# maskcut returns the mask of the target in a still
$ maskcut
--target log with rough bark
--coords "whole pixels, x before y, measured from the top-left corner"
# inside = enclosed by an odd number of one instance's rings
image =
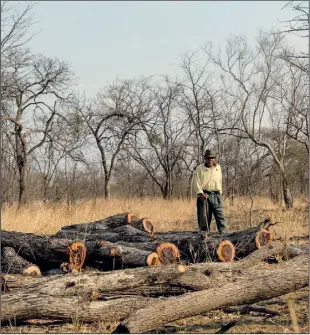
[[[233,251],[231,247],[229,250],[222,250],[226,252],[226,259],[227,257],[227,252],[230,258],[236,257],[236,259],[242,258],[272,241],[272,233],[263,227],[268,225],[270,221],[266,220],[256,227],[237,231],[230,233],[218,234],[220,233],[204,233],[188,231],[181,232],[183,231],[176,232],[172,231],[165,233],[155,233],[154,239],[159,241],[164,240],[175,244],[180,250],[183,259],[189,259],[190,261],[194,261],[213,260],[218,257],[221,261],[221,258],[225,259],[225,255],[218,255],[219,247],[222,241],[230,241],[234,247]]]
[[[103,241],[100,242],[101,246],[98,248],[93,250],[93,252],[87,257],[98,262],[102,262],[101,268],[105,266],[107,269],[108,259],[114,258],[114,264],[115,268],[132,267],[151,266],[160,265],[158,253],[150,251],[138,249],[133,246],[126,246],[115,243],[110,243]],[[87,264],[91,264],[89,261]]]
[[[109,231],[116,228],[129,224],[133,221],[135,222],[140,220],[136,214],[130,212],[128,213],[123,213],[114,215],[101,220],[96,221],[88,223],[84,223],[69,225],[62,227],[61,230],[66,231],[77,231],[81,232],[94,233],[107,230]]]
[[[261,270],[260,274],[251,280],[245,279],[224,285],[221,289],[215,288],[185,294],[181,296],[168,298],[163,301],[157,301],[132,313],[129,317],[121,322],[113,333],[146,333],[155,330],[169,322],[197,315],[203,314],[216,309],[245,304],[251,304],[260,301],[266,300],[292,292],[308,285],[308,257],[296,257],[294,262],[290,261],[280,268],[270,271],[266,274]]]
[[[36,265],[26,260],[16,253],[15,249],[11,247],[3,247],[1,251],[1,272],[4,273],[20,274],[36,276],[40,276],[41,274],[40,268]]]
[[[7,275],[6,277],[12,290],[21,290],[19,289],[31,290],[40,285],[40,290],[42,294],[49,294],[61,297],[68,294],[67,283],[76,283],[70,290],[69,294],[78,294],[87,295],[94,291],[102,293],[106,295],[113,294],[117,294],[125,291],[130,294],[149,295],[170,294],[174,295],[181,294],[185,292],[199,290],[214,287],[219,287],[236,278],[242,276],[245,278],[255,278],[261,269],[253,270],[252,267],[270,256],[283,253],[285,245],[279,241],[277,241],[256,251],[242,260],[231,264],[214,262],[208,262],[195,264],[188,266],[180,265],[167,265],[164,267],[147,267],[106,272],[94,271],[83,271],[77,274],[69,274],[65,276],[54,276],[42,278],[24,277],[17,275]],[[263,271],[268,271],[268,268]]]
[[[236,273],[238,279],[227,276],[226,282],[221,282],[219,278],[211,280],[213,286],[210,286],[210,275],[195,271],[191,271],[180,266],[155,267],[100,273],[96,272],[91,274],[82,273],[52,278],[43,278],[42,281],[35,280],[21,290],[13,291],[2,298],[2,318],[5,322],[12,318],[17,321],[40,317],[49,318],[68,319],[68,315],[73,312],[72,303],[76,309],[78,319],[85,321],[98,320],[99,310],[102,314],[107,311],[106,315],[114,321],[120,321],[125,318],[121,325],[132,332],[148,331],[166,323],[187,316],[199,314],[209,310],[241,304],[247,304],[284,294],[308,284],[307,263],[308,259],[298,257],[293,261],[284,262],[271,269],[253,269],[252,273],[249,269],[244,273]],[[224,268],[229,268],[229,263],[215,263],[214,265]],[[164,295],[171,295],[174,297],[163,299],[149,298]],[[200,290],[204,287],[209,289],[193,293],[181,294],[190,290]],[[144,314],[142,327],[135,320]],[[129,299],[131,299],[132,308],[128,310]],[[57,310],[56,306],[66,306]],[[108,306],[113,313],[107,312]],[[149,315],[148,322],[146,315]],[[167,271],[168,267],[172,271]],[[180,294],[176,298],[175,294]]]
[[[83,262],[85,258],[86,248],[81,240],[78,242],[41,235],[37,235],[29,233],[24,233],[12,231],[1,231],[1,247],[10,247],[18,251],[18,254],[26,260],[35,264],[43,271],[53,268],[57,268],[64,262],[69,262],[78,270],[83,266]]]
[[[120,241],[117,243],[113,243],[101,240],[96,243],[101,247],[88,252],[88,257],[93,260],[105,262],[107,258],[116,257],[116,262],[121,264],[123,266],[135,267],[144,266],[151,266],[172,264],[177,263],[180,259],[180,253],[177,247],[170,243],[153,243],[155,242],[143,243],[142,245]]]
[[[146,232],[140,230],[130,225],[121,226],[116,228],[112,230],[98,230],[94,232],[87,231],[67,230],[61,230],[52,236],[54,238],[64,238],[69,240],[80,239],[78,240],[92,241],[103,240],[113,242],[123,241],[136,243],[145,242],[152,240],[152,235]]]

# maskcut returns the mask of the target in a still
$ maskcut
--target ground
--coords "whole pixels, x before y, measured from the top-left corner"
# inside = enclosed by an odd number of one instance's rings
[[[177,200],[167,201],[160,199],[96,199],[88,202],[79,202],[74,205],[49,203],[45,204],[39,202],[26,206],[18,211],[16,205],[2,208],[2,229],[45,234],[51,234],[56,232],[64,225],[98,220],[113,214],[131,211],[136,213],[141,217],[148,217],[152,222],[156,231],[183,230],[197,230],[195,215],[195,200]],[[256,304],[280,312],[280,315],[269,317],[253,312],[249,315],[241,315],[237,313],[226,313],[222,311],[214,311],[207,314],[184,319],[168,325],[157,331],[157,333],[214,333],[220,330],[222,323],[226,324],[233,320],[237,320],[236,325],[229,329],[226,333],[291,333],[298,330],[302,333],[308,333],[309,327],[309,296],[307,287],[292,294]],[[304,198],[296,199],[293,210],[286,210],[283,205],[276,205],[266,198],[254,198],[254,206],[250,212],[250,201],[245,198],[235,198],[233,204],[225,199],[225,212],[232,231],[255,225],[262,221],[269,216],[273,222],[279,222],[271,228],[275,238],[279,237],[287,239],[297,236],[305,236],[309,235],[308,222],[308,200]],[[2,333],[110,333],[115,325],[109,325],[102,323],[84,324],[76,320],[66,324],[49,323],[43,320],[34,320],[26,324],[17,326],[13,324],[2,328]],[[306,243],[297,239],[290,242],[295,244]],[[292,298],[293,306],[288,304],[288,297]]]

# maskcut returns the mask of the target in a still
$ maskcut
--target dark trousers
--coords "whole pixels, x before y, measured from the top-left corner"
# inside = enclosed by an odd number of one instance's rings
[[[224,215],[224,210],[221,195],[217,192],[207,192],[207,198],[204,202],[199,195],[197,198],[197,210],[198,224],[201,231],[210,231],[210,227],[212,218],[213,213],[216,223],[217,227],[219,233],[223,233],[228,232],[228,225]]]

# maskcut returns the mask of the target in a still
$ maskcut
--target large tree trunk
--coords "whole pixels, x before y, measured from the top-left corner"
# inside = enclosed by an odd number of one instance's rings
[[[133,221],[135,221],[139,220],[138,216],[134,213],[128,212],[129,213],[124,213],[118,214],[105,218],[105,219],[87,223],[75,224],[61,227],[61,231],[77,231],[81,232],[94,233],[113,229],[129,224]]]
[[[156,233],[154,238],[159,241],[168,241],[175,244],[179,248],[182,258],[197,262],[205,260],[212,260],[217,259],[219,247],[222,241],[230,241],[234,246],[236,259],[244,257],[263,246],[269,243],[272,239],[271,233],[267,230],[263,228],[264,226],[268,227],[269,220],[266,220],[256,227],[246,229],[230,233],[219,234],[217,233],[209,233],[203,234],[199,232],[185,231],[161,233]]]
[[[279,241],[275,241],[268,246],[260,249],[238,262],[232,264],[212,262],[199,263],[188,266],[180,265],[167,265],[164,267],[146,267],[134,269],[128,269],[116,271],[111,271],[103,273],[98,271],[82,272],[78,274],[68,274],[65,276],[55,276],[36,278],[26,278],[18,276],[6,275],[10,288],[14,291],[23,289],[29,291],[36,289],[39,285],[42,294],[49,294],[53,296],[63,297],[69,294],[74,295],[86,295],[92,292],[100,292],[106,295],[113,294],[117,294],[125,291],[129,294],[148,295],[156,296],[161,295],[172,295],[181,294],[185,292],[209,288],[214,286],[219,287],[232,280],[235,274],[247,278],[255,277],[260,270],[260,268],[253,272],[250,268],[267,258],[277,255],[283,255],[285,250],[284,244]],[[68,282],[75,283],[69,291],[65,284]]]
[[[15,127],[16,135],[16,161],[18,169],[19,175],[19,193],[18,202],[19,206],[27,202],[26,195],[26,186],[27,178],[28,160],[26,152],[25,153],[26,147],[26,142],[25,138],[21,137],[24,136],[19,132],[21,131],[20,127],[16,125]]]
[[[20,291],[14,290],[2,297],[2,320],[7,321],[13,318],[17,321],[34,318],[54,318],[66,320],[70,314],[84,321],[99,320],[99,312],[114,321],[120,321],[127,317],[117,331],[126,330],[132,332],[146,332],[174,320],[206,312],[214,309],[241,304],[251,303],[284,294],[307,285],[308,280],[307,267],[307,258],[300,258],[295,261],[290,261],[270,270],[255,269],[237,273],[240,280],[227,284],[232,278],[227,266],[225,277],[212,278],[209,273],[201,271],[191,271],[185,268],[182,272],[182,266],[170,266],[159,268],[147,268],[106,273],[79,274],[47,279],[43,278],[42,282],[35,280]],[[151,299],[159,295],[172,295],[172,298]],[[202,290],[204,286],[209,289],[192,293],[183,294],[187,290]],[[224,268],[227,264],[217,263],[213,265]],[[207,269],[208,264],[199,264]],[[73,305],[76,310],[73,314]],[[199,267],[194,265],[193,269]],[[182,294],[178,297],[175,294]]]
[[[83,265],[85,258],[85,254],[82,254],[80,250],[85,253],[83,242],[76,242],[63,239],[59,239],[51,237],[26,233],[7,231],[1,231],[1,247],[11,247],[18,251],[18,254],[27,260],[37,265],[42,271],[57,267],[59,268],[63,262],[69,262],[76,265],[78,270]],[[76,259],[81,258],[83,259]]]
[[[145,242],[149,242],[151,239],[151,235],[134,227],[130,225],[126,225],[113,229],[101,230],[97,230],[93,233],[89,233],[86,224],[86,232],[81,230],[81,231],[72,230],[68,229],[58,231],[53,237],[70,239],[80,239],[90,241],[107,241],[112,242],[125,241],[134,243]]]
[[[251,304],[260,301],[266,300],[292,292],[308,285],[308,257],[304,257],[294,261],[296,262],[289,262],[279,269],[268,271],[266,275],[262,269],[257,274],[256,278],[246,278],[240,281],[226,284],[219,291],[218,287],[207,290],[185,294],[181,296],[169,298],[163,301],[157,301],[133,313],[119,325],[114,333],[146,333],[155,330],[169,322],[197,315],[204,314],[210,311],[221,308],[245,304]]]
[[[38,295],[36,291],[28,292],[23,292],[11,294],[5,294],[2,298],[2,303],[1,316],[2,324],[11,320],[20,321],[24,320],[45,318],[57,320],[68,321],[76,320],[81,322],[100,321],[104,321],[112,324],[126,317],[137,309],[145,306],[153,300],[151,298],[136,296],[131,296],[121,295],[112,299],[106,298],[101,301],[96,301],[93,296],[88,298],[75,296],[73,297],[69,296],[64,298],[52,297],[48,295]]]

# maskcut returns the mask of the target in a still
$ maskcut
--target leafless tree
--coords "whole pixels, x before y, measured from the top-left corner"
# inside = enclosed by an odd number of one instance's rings
[[[284,8],[288,8],[292,10],[295,14],[295,16],[289,20],[288,20],[282,23],[286,23],[286,28],[285,32],[292,33],[294,33],[304,38],[308,38],[309,36],[309,2],[307,1],[302,0],[300,1],[289,1],[284,7]]]
[[[186,129],[187,118],[182,117],[181,111],[178,107],[178,99],[180,95],[181,87],[179,83],[171,81],[168,77],[165,76],[163,82],[155,85],[152,90],[153,106],[152,111],[147,120],[143,120],[139,125],[143,131],[130,137],[130,150],[132,158],[142,166],[147,172],[149,176],[160,189],[164,199],[168,199],[172,196],[175,185],[175,181],[174,174],[177,162],[180,160],[183,154],[184,145],[188,136]]]
[[[284,111],[287,116],[285,122],[287,126],[286,131],[287,135],[304,145],[309,154],[309,117],[308,113],[309,103],[309,76],[302,70],[290,64],[287,73],[285,82],[280,82],[277,90],[276,95]]]
[[[309,37],[309,1],[289,1],[284,7],[283,9],[290,9],[294,11],[295,16],[288,20],[281,23],[284,23],[284,27],[281,33],[288,34],[293,34],[299,36],[304,39]],[[299,70],[303,71],[309,75],[309,51],[297,51],[287,46],[284,47],[281,56],[282,60],[283,59],[293,66],[298,68]]]
[[[283,38],[279,35],[273,34],[265,34],[261,33],[258,38],[256,46],[252,52],[244,37],[238,36],[228,41],[226,47],[226,52],[225,61],[221,55],[214,56],[212,48],[206,47],[205,51],[221,71],[223,86],[223,93],[229,94],[231,103],[230,108],[226,113],[233,113],[237,115],[238,124],[225,127],[224,132],[230,129],[232,134],[250,139],[257,145],[266,148],[279,168],[282,180],[283,195],[287,208],[292,207],[293,203],[284,164],[287,147],[287,125],[282,126],[287,116],[282,111],[278,102],[274,97],[274,92],[279,82],[286,80],[286,71],[285,64],[278,58],[281,52],[282,42]],[[268,123],[272,129],[272,137],[267,137],[265,129]]]
[[[148,80],[141,80],[139,81],[118,81],[108,87],[103,91],[98,94],[96,101],[91,102],[88,106],[80,107],[79,111],[90,131],[90,135],[100,152],[101,163],[104,171],[104,181],[105,197],[110,198],[110,183],[117,158],[122,148],[127,137],[136,128],[144,114],[148,112],[149,106],[149,101],[147,96],[148,88]]]
[[[6,88],[6,95],[2,105],[3,121],[11,123],[11,134],[14,138],[14,150],[19,176],[19,203],[26,202],[26,185],[29,157],[33,152],[44,144],[53,127],[54,121],[61,106],[70,99],[69,89],[72,84],[73,75],[69,67],[66,63],[39,55],[33,55],[28,52],[20,51],[14,53],[14,57],[9,60],[9,73],[10,79],[9,84]]]
[[[6,64],[6,59],[14,50],[19,50],[25,46],[33,37],[34,33],[30,34],[29,30],[35,22],[33,21],[32,12],[35,3],[27,1],[17,3],[10,1],[1,1],[1,60],[5,62],[0,65]]]

